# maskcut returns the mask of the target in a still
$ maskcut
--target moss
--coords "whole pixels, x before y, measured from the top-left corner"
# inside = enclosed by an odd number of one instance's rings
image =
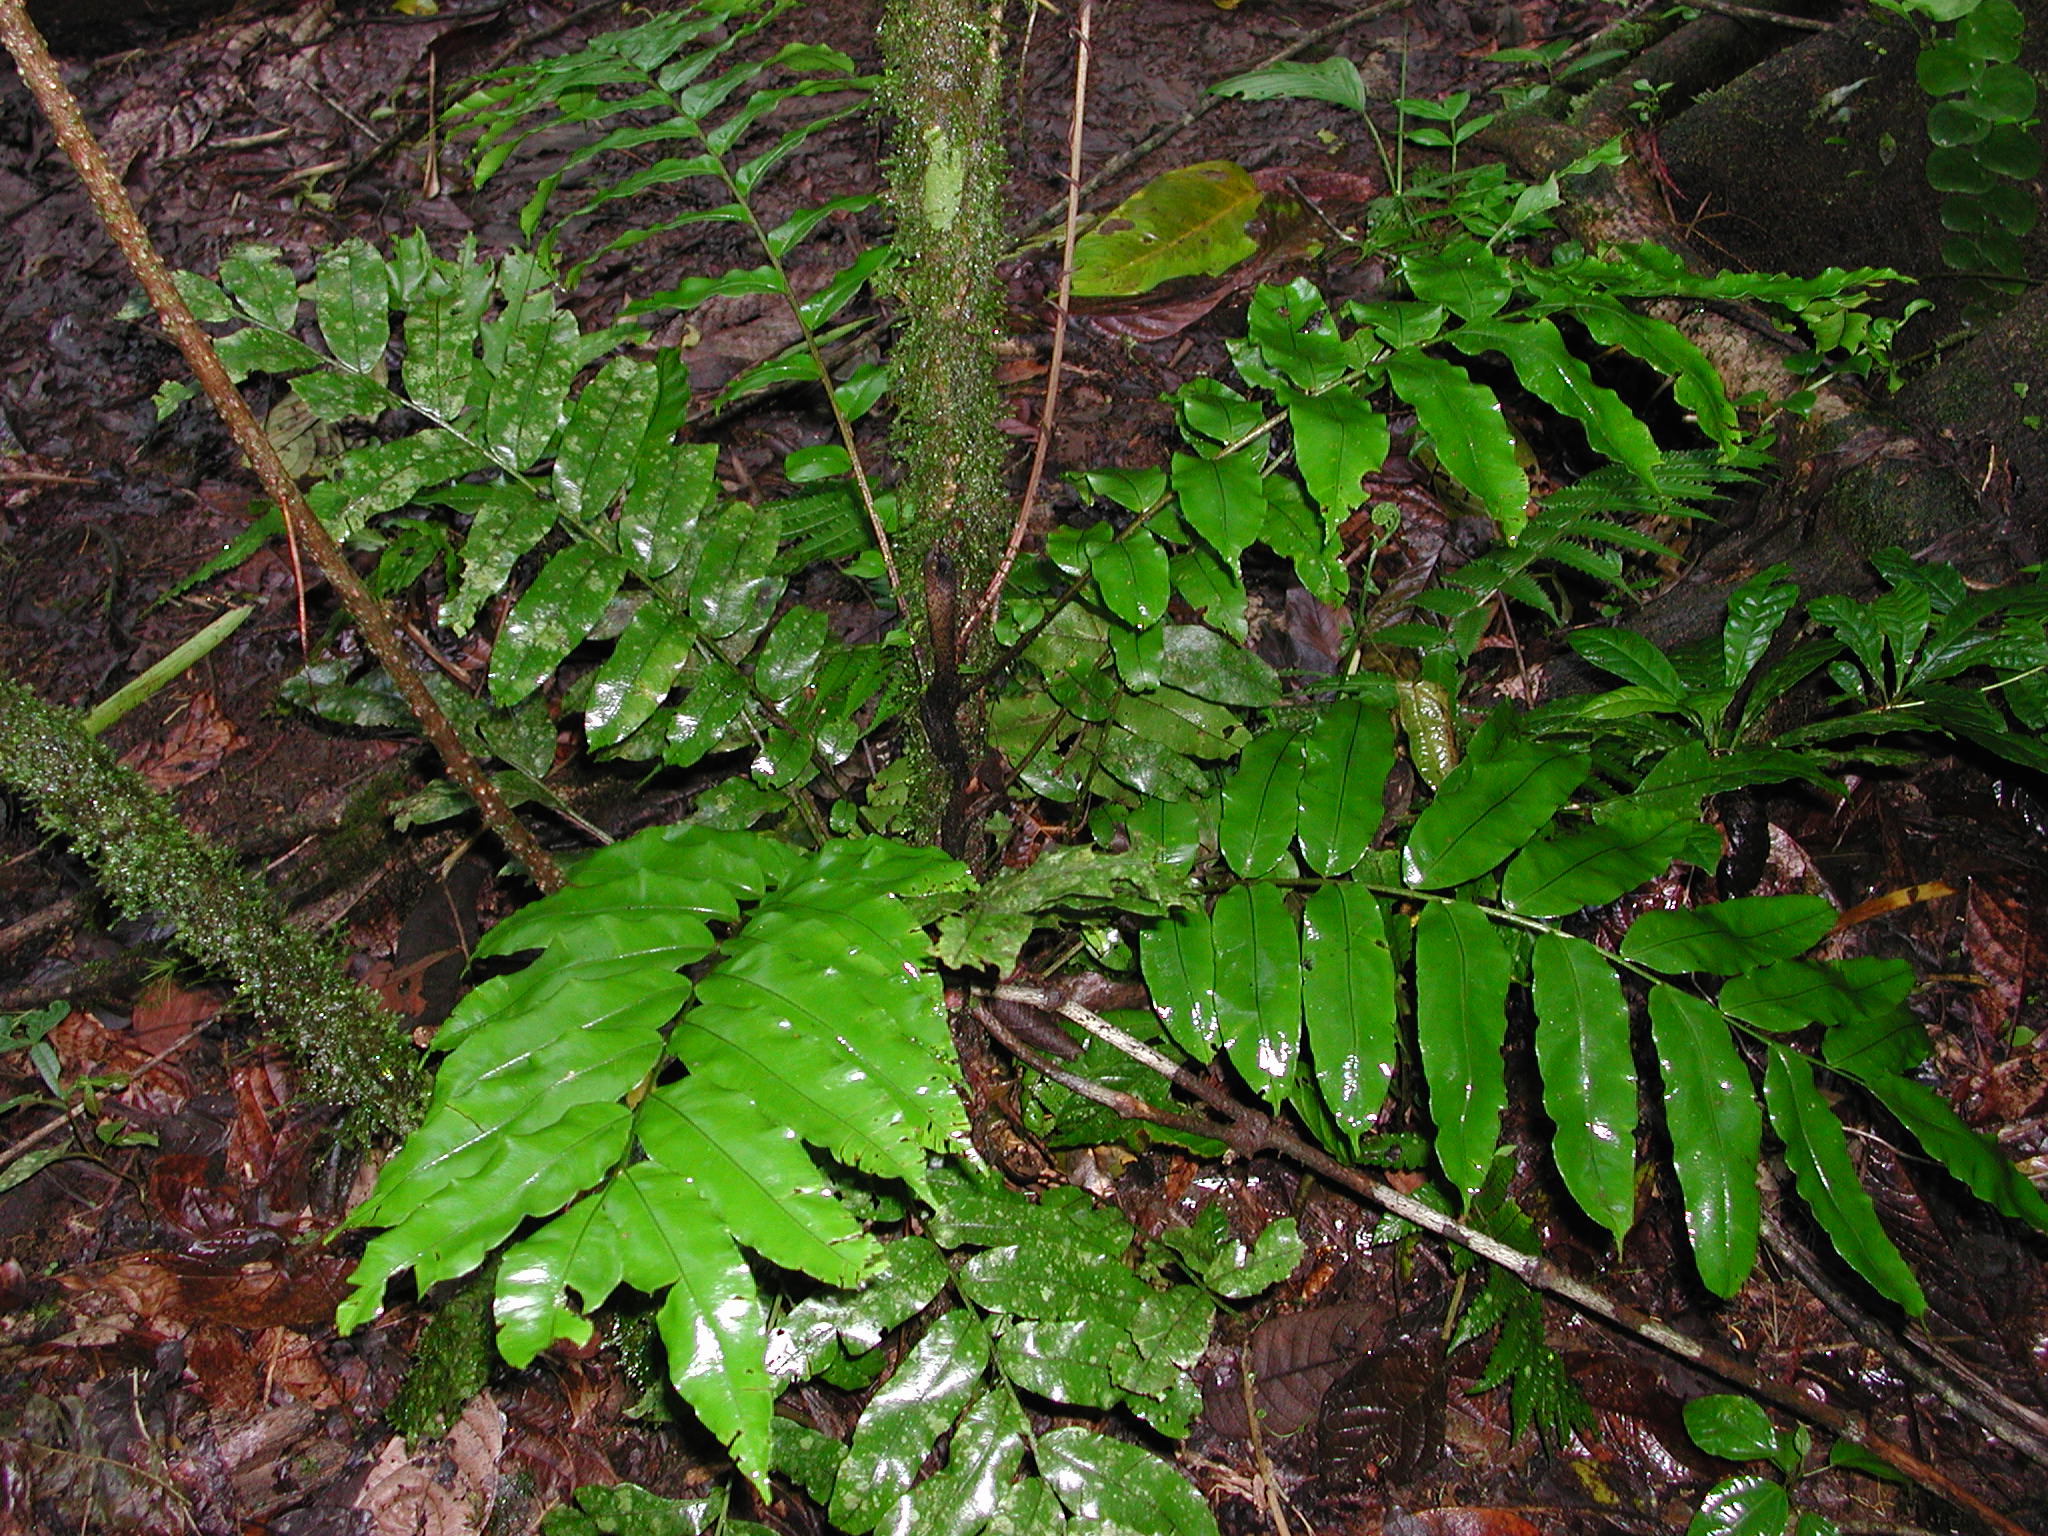
[[[29,800],[46,830],[66,837],[91,865],[106,896],[130,918],[157,913],[175,928],[177,946],[190,957],[233,978],[241,1007],[268,1025],[299,1064],[313,1093],[347,1108],[347,1132],[356,1140],[400,1134],[416,1119],[420,1086],[417,1059],[398,1020],[342,975],[334,946],[290,925],[267,889],[219,847],[188,830],[169,802],[83,730],[72,712],[49,705],[12,680],[0,676],[0,782]]]
[[[494,1357],[490,1315],[498,1262],[493,1261],[452,1286],[415,1343],[413,1358],[386,1417],[391,1427],[411,1445],[444,1435],[467,1403],[486,1387]]]

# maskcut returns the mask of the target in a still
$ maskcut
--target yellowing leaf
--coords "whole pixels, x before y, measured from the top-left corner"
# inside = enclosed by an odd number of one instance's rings
[[[1142,294],[1176,277],[1218,275],[1251,255],[1258,248],[1245,229],[1259,207],[1262,196],[1248,174],[1233,162],[1212,160],[1163,173],[1127,200],[1076,245],[1073,293],[1080,297],[1123,297]]]

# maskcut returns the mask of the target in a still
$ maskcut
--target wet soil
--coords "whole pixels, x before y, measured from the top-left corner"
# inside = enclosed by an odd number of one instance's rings
[[[161,933],[99,911],[88,883],[18,815],[0,834],[0,1006],[74,1005],[50,1039],[65,1074],[130,1078],[86,1119],[110,1129],[0,1195],[0,1531],[526,1531],[575,1485],[628,1478],[673,1494],[706,1487],[715,1463],[698,1437],[648,1415],[612,1344],[497,1373],[444,1437],[409,1449],[384,1419],[426,1313],[403,1303],[348,1340],[330,1324],[349,1249],[321,1245],[367,1177],[249,1021],[222,1015],[217,993],[162,963]],[[279,704],[277,688],[311,650],[354,643],[317,583],[304,592],[275,548],[185,592],[172,591],[246,526],[256,488],[210,419],[190,405],[159,424],[151,399],[175,359],[149,323],[120,318],[132,286],[11,72],[0,88],[0,539],[0,667],[67,705],[96,702],[231,605],[256,615],[192,673],[116,727],[110,739],[204,831],[246,850],[306,920],[340,925],[359,973],[425,1026],[448,1001],[421,968],[514,899],[475,862],[438,875],[459,838],[399,838],[381,812],[424,776],[412,742],[324,726]],[[470,71],[572,43],[615,10],[514,0],[409,17],[382,3],[255,4],[177,37],[195,18],[167,0],[108,35],[84,4],[49,5],[70,80],[172,264],[210,271],[239,242],[272,244],[303,271],[315,250],[352,235],[512,243],[516,209],[549,165],[536,157],[478,195],[445,145],[430,163],[426,115]],[[1257,1451],[1314,1529],[1677,1530],[1721,1465],[1690,1450],[1677,1413],[1705,1383],[1560,1311],[1545,1319],[1598,1421],[1569,1449],[1511,1437],[1504,1393],[1470,1397],[1482,1351],[1429,1362],[1413,1328],[1458,1282],[1431,1251],[1373,1241],[1373,1216],[1264,1159],[1226,1166],[1156,1150],[1092,1176],[1147,1232],[1216,1200],[1246,1236],[1282,1213],[1300,1218],[1311,1257],[1272,1299],[1226,1328],[1209,1369],[1213,1405],[1228,1405],[1237,1361],[1272,1315],[1311,1316],[1311,1342],[1345,1369],[1367,1354],[1399,1388],[1366,1408],[1399,1416],[1434,1396],[1447,1448],[1376,1482],[1324,1478],[1312,1435],[1270,1438]],[[1934,1029],[1940,1087],[2018,1157],[2048,1158],[2048,1075],[2027,1043],[2048,1030],[2041,966],[2048,817],[2036,786],[1938,762],[1858,782],[1845,803],[1780,803],[1764,889],[1823,889],[1843,905],[1937,879],[1951,890],[1844,932],[1841,953],[1907,954],[1932,981],[1917,1003]],[[1673,1192],[1661,1187],[1618,1261],[1573,1226],[1542,1157],[1530,1154],[1519,1185],[1561,1259],[1691,1329],[1741,1341],[1769,1371],[1808,1374],[2011,1509],[2041,1508],[2042,1477],[1906,1386],[1809,1293],[1773,1273],[1725,1308],[1690,1287]],[[1982,1215],[1875,1135],[1868,1151],[1917,1268],[1941,1281],[1938,1330],[2005,1391],[2047,1410],[2048,1306],[2040,1248]],[[1205,88],[1341,14],[1326,0],[1121,0],[1099,6],[1086,158],[1090,171],[1200,102]],[[1115,316],[1074,327],[1056,468],[1156,462],[1170,442],[1161,394],[1200,372],[1223,372],[1245,299],[1234,292],[1162,336]],[[1497,9],[1429,2],[1360,26],[1342,41],[1376,99],[1482,88],[1505,72],[1482,59],[1494,43],[1584,34],[1616,8],[1531,2]],[[1309,103],[1226,103],[1093,200],[1104,207],[1167,165],[1231,157],[1260,173],[1350,189],[1384,180],[1370,134]],[[1019,228],[1062,199],[1070,42],[1043,12],[1017,84],[1013,215]],[[739,260],[739,249],[701,226],[593,268],[574,301],[587,318],[613,314],[627,296]],[[1021,465],[1046,367],[1049,254],[1039,247],[1012,261],[1005,373]],[[1205,1413],[1188,1459],[1228,1531],[1269,1529],[1242,1407]],[[775,400],[717,425],[736,486],[773,488],[781,454],[827,434],[802,400]],[[692,376],[707,387],[772,353],[786,340],[767,307],[726,300],[693,316]],[[806,203],[877,188],[878,130],[859,120],[811,146],[777,195]],[[1940,1523],[1944,1513],[1920,1497],[1836,1474],[1809,1483],[1811,1507],[1876,1528]],[[871,5],[828,0],[792,12],[802,34],[872,62]],[[596,784],[592,814],[616,829],[658,817],[677,787]],[[1455,518],[1395,474],[1383,494],[1444,545]],[[1312,659],[1329,640],[1280,597],[1276,642]],[[788,1531],[823,1530],[818,1512],[792,1493],[750,1515]],[[1371,272],[1291,256],[1335,294],[1368,290]],[[55,1117],[20,1105],[0,1115],[0,1141],[17,1148]],[[37,1091],[29,1057],[0,1054],[0,1100]]]

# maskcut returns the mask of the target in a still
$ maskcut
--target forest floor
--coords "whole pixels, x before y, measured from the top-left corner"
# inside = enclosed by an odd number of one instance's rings
[[[75,1117],[62,1120],[22,1040],[0,1060],[0,1532],[522,1533],[579,1485],[629,1479],[670,1495],[706,1486],[717,1448],[664,1420],[603,1344],[497,1373],[443,1437],[409,1447],[385,1421],[426,1312],[404,1303],[346,1339],[331,1324],[353,1250],[326,1243],[369,1174],[250,1020],[223,1014],[223,993],[166,961],[161,932],[103,911],[87,876],[17,808],[0,833],[0,1018],[68,1002],[47,1040]],[[178,365],[153,324],[121,317],[133,286],[11,70],[0,92],[0,670],[69,706],[99,700],[228,607],[254,606],[252,622],[108,738],[197,828],[243,852],[302,920],[335,928],[360,975],[426,1032],[450,1004],[464,944],[514,900],[454,833],[394,833],[382,809],[428,776],[414,741],[329,727],[279,703],[278,684],[304,662],[294,569],[276,544],[196,587],[182,584],[244,529],[257,487],[195,404],[159,425],[151,396]],[[1212,1199],[1247,1233],[1282,1213],[1298,1217],[1310,1257],[1257,1311],[1226,1321],[1210,1364],[1211,1404],[1183,1456],[1228,1531],[1271,1529],[1252,1491],[1268,1458],[1302,1529],[1493,1533],[1681,1530],[1704,1488],[1731,1469],[1692,1448],[1678,1416],[1703,1379],[1554,1307],[1545,1320],[1596,1420],[1566,1448],[1511,1436],[1504,1392],[1467,1396],[1481,1359],[1470,1349],[1433,1368],[1411,1322],[1451,1282],[1433,1251],[1370,1243],[1371,1213],[1264,1158],[1225,1166],[1162,1148],[1069,1168],[1147,1227]],[[515,244],[515,213],[547,163],[523,161],[480,194],[423,125],[455,81],[607,26],[621,7],[464,0],[415,19],[378,0],[248,4],[191,32],[61,30],[68,77],[172,265],[206,271],[243,241],[275,246],[295,268],[347,236]],[[1851,952],[1908,956],[1927,983],[1915,1003],[1936,1041],[1935,1080],[1966,1120],[2048,1169],[2047,810],[2038,787],[1949,758],[1853,782],[1847,800],[1773,799],[1769,889],[1820,887],[1843,906],[1937,881],[1946,891],[1860,924]],[[1710,1304],[1684,1265],[1676,1204],[1655,1195],[1617,1263],[1568,1221],[1545,1219],[1552,1251],[1686,1329],[1733,1342],[1769,1374],[1804,1377],[2022,1517],[2048,1519],[2048,1478],[1918,1391],[1774,1262],[1733,1304]],[[2020,1402],[2048,1411],[2048,1274],[2041,1247],[1960,1200],[1927,1167],[1874,1137],[1865,1152],[1888,1224],[1930,1289],[1932,1332]],[[1090,170],[1200,103],[1204,90],[1345,13],[1328,0],[1103,0],[1084,154]],[[1081,320],[1070,338],[1056,468],[1158,462],[1174,442],[1166,391],[1222,366],[1248,292],[1242,285],[1174,305]],[[1304,1393],[1379,1350],[1392,1415],[1430,1393],[1449,1403],[1444,1453],[1376,1478],[1321,1477],[1313,1432],[1268,1431],[1255,1456],[1232,1371],[1254,1323],[1276,1313],[1316,1317]],[[1495,47],[1590,32],[1619,8],[1538,0],[1489,8],[1429,0],[1362,23],[1339,39],[1377,99],[1484,90],[1507,75]],[[1372,137],[1316,104],[1224,102],[1093,200],[1102,208],[1167,166],[1222,158],[1362,199],[1386,178]],[[1016,85],[1010,210],[1018,228],[1063,200],[1071,42],[1045,12]],[[1004,376],[1021,471],[1049,356],[1044,307],[1058,248],[1037,245],[1005,266],[1011,298]],[[674,331],[704,389],[784,347],[792,333],[765,300],[715,300]],[[784,453],[828,436],[819,412],[783,398],[720,422],[721,472],[737,492],[773,484]],[[685,231],[594,267],[572,301],[588,323],[662,275],[721,270],[733,257],[718,235]],[[785,195],[806,203],[879,188],[880,126],[860,117],[805,147]],[[1803,1496],[1850,1531],[1947,1527],[1940,1505],[1867,1480],[1822,1473]],[[670,818],[703,781],[636,783],[591,775],[577,809],[615,833]],[[1376,495],[1402,508],[1410,539],[1455,544],[1459,528],[1418,469],[1391,461]],[[1280,597],[1260,633],[1276,665],[1334,651],[1326,614]],[[800,34],[872,62],[872,5],[815,0],[794,13]],[[823,1515],[794,1493],[746,1513],[781,1530],[824,1531]],[[352,643],[318,585],[305,594],[314,647]],[[1333,299],[1370,290],[1373,272],[1336,262],[1314,273]],[[872,213],[838,238],[882,238]]]

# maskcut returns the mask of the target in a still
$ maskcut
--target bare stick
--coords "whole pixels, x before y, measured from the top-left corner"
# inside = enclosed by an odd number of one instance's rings
[[[459,738],[409,662],[389,612],[361,580],[330,533],[311,510],[184,300],[67,87],[21,0],[0,0],[0,36],[59,142],[76,169],[101,220],[149,298],[159,318],[270,497],[280,508],[295,544],[303,544],[334,589],[454,780],[478,807],[484,819],[545,894],[562,885],[560,869],[521,821]]]
[[[988,584],[959,631],[957,646],[964,650],[976,627],[993,613],[1025,535],[1050,448],[1059,399],[1081,200],[1080,170],[1092,40],[1093,0],[1079,0],[1076,25],[1077,44],[1069,135],[1068,194],[1062,256],[1048,374],[1030,468],[1004,552]]]
[[[1222,1124],[1205,1123],[1200,1131],[1247,1156],[1263,1149],[1278,1152],[1313,1173],[1502,1268],[1523,1281],[1691,1364],[1869,1451],[1912,1480],[1944,1498],[2002,1536],[2028,1536],[2024,1528],[1930,1463],[1871,1431],[1864,1420],[1796,1384],[1778,1381],[1719,1347],[1691,1337],[1562,1270],[1541,1257],[1522,1252],[1336,1160],[1268,1116],[1237,1102],[1218,1083],[1169,1062],[1158,1052],[1076,1003],[1038,988],[999,985],[990,996],[1056,1012],[1156,1072],[1165,1065],[1169,1081],[1224,1118]],[[1055,1076],[1062,1085],[1124,1115],[1185,1130],[1190,1117],[1159,1110],[1132,1095],[1109,1090],[1067,1071]]]

